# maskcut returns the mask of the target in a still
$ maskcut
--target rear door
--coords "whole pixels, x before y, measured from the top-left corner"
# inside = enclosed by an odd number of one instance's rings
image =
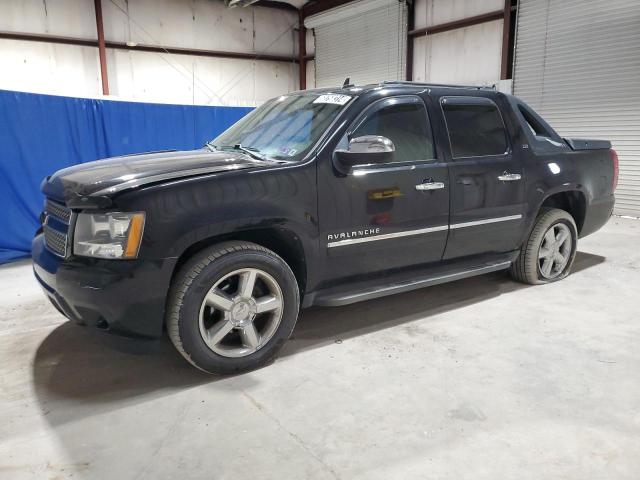
[[[492,99],[484,97],[450,96],[439,99],[449,139],[451,192],[450,231],[444,258],[448,259],[477,254],[508,251],[518,248],[523,226],[524,173],[522,164],[514,155],[500,110]]]
[[[379,100],[369,105],[347,130],[335,148],[346,149],[350,139],[366,135],[381,135],[393,141],[396,149],[394,162],[383,164],[356,166],[348,175],[342,175],[333,168],[331,156],[336,149],[325,152],[319,163],[319,216],[322,248],[326,250],[325,279],[342,278],[415,266],[440,261],[447,240],[449,206],[449,179],[446,163],[436,157],[431,127],[423,99],[414,95],[403,95]]]

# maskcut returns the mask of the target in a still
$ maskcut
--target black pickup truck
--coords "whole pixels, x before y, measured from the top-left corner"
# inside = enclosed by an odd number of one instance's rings
[[[561,138],[543,119],[518,98],[486,88],[387,82],[375,85],[304,91],[283,95],[260,106],[199,151],[165,151],[108,159],[66,168],[45,179],[42,188],[46,198],[41,227],[32,244],[35,275],[53,304],[70,320],[130,336],[159,337],[165,328],[179,352],[196,367],[208,372],[227,373],[256,368],[273,358],[292,332],[301,307],[343,305],[508,268],[514,279],[534,285],[563,279],[571,269],[578,239],[602,228],[612,213],[618,168],[617,156],[608,141]]]

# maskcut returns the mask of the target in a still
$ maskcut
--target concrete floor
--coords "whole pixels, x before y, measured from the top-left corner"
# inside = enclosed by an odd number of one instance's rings
[[[561,283],[527,288],[498,273],[337,309],[315,309],[304,312],[290,342],[276,363],[259,371],[230,378],[209,377],[192,368],[165,341],[141,345],[67,323],[42,296],[26,261],[0,268],[0,478],[75,479],[385,479],[639,479],[640,470],[640,221],[615,218],[601,231],[582,241],[573,274]]]

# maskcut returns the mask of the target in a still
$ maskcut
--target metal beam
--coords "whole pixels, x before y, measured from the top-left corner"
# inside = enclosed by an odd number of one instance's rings
[[[413,54],[414,50],[413,39],[410,35],[409,32],[414,29],[415,24],[415,20],[414,16],[415,14],[414,1],[410,0],[407,3],[408,12],[407,10],[407,27],[406,50],[406,80],[411,81],[413,74]]]
[[[504,15],[504,9],[494,11],[462,19],[427,27],[409,31],[409,37],[415,37],[434,34],[480,24],[500,19],[502,19]]]
[[[122,42],[105,41],[105,48],[158,53],[163,53],[198,56],[265,61],[292,62],[297,63],[299,58],[281,55],[261,54],[207,50],[192,49],[173,47],[166,47],[154,45],[139,44],[133,47]],[[80,46],[99,47],[98,40],[76,38],[59,36],[0,31],[0,38],[25,41],[32,41]]]
[[[125,43],[108,41],[105,46],[108,48],[129,50],[132,51],[140,51],[156,53],[162,53],[186,55],[223,58],[285,62],[292,62],[297,63],[298,59],[295,57],[280,55],[237,52],[210,50],[192,49],[176,47],[167,47],[154,45],[140,44],[134,46],[130,46]]]
[[[301,9],[298,12],[299,16],[298,35],[298,47],[299,51],[298,53],[299,75],[299,90],[306,90],[306,29],[304,25],[304,17]]]
[[[298,12],[298,9],[294,6],[288,3],[278,1],[268,0],[259,0],[250,6],[257,6],[261,7],[277,9],[294,12]]]
[[[510,41],[509,43],[511,20],[511,0],[504,0],[503,19],[504,19],[503,24],[502,49],[501,56],[501,80],[507,79],[508,67],[509,53]]]
[[[0,31],[0,38],[3,39],[27,41],[31,41],[79,46],[98,47],[98,44],[97,40],[75,38],[71,37],[57,36],[45,34],[37,34],[14,32]]]
[[[101,0],[94,0],[96,24],[97,30],[100,65],[103,95],[109,95],[108,73],[107,68],[106,53],[103,22],[102,7]]]
[[[316,0],[305,4],[302,8],[302,12],[303,18],[323,12],[330,9],[350,3],[355,0]]]

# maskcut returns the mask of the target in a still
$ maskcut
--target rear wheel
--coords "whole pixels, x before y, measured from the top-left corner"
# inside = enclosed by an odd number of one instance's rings
[[[286,263],[275,253],[261,246],[247,242],[226,242],[202,252],[185,264],[177,275],[171,289],[167,320],[168,334],[180,353],[195,366],[209,373],[227,374],[257,368],[272,359],[290,335],[296,322],[299,308],[299,293],[295,277]]]
[[[568,212],[558,209],[545,209],[540,212],[528,240],[521,249],[520,254],[511,266],[510,273],[514,279],[524,283],[533,284],[549,283],[566,277],[569,273],[575,257],[577,245],[577,230],[574,219]]]

